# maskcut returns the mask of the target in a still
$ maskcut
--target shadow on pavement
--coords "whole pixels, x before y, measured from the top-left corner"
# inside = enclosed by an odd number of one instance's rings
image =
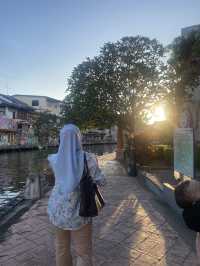
[[[111,265],[115,266],[120,265],[126,266],[127,265],[167,265],[171,266],[176,265],[196,265],[194,251],[194,234],[188,230],[176,215],[165,206],[156,200],[155,196],[141,185],[136,178],[126,176],[123,168],[117,161],[111,161],[105,166],[104,170],[108,177],[108,183],[103,192],[108,203],[98,218],[94,219],[94,251],[96,259],[96,265]],[[183,264],[184,262],[190,264]]]

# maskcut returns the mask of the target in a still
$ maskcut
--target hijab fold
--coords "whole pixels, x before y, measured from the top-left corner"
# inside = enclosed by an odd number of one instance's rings
[[[49,155],[48,158],[50,164],[53,170],[55,177],[55,184],[61,186],[62,190],[68,193],[72,192],[79,184],[80,180],[82,176],[84,165],[84,153],[82,149],[81,134],[80,130],[76,126],[72,124],[68,124],[63,127],[60,132],[60,143],[59,148],[57,153]]]

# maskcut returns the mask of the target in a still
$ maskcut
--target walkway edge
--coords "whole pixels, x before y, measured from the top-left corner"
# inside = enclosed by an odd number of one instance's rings
[[[17,206],[8,214],[0,221],[0,230],[3,231],[7,230],[8,227],[17,219],[21,216],[28,210],[29,210],[31,206],[32,206],[34,202],[31,200],[24,200],[24,203],[21,203]]]
[[[146,172],[147,171],[138,170],[138,175],[140,179],[141,177],[144,181],[145,186],[153,193],[154,193],[161,202],[165,203],[174,211],[179,215],[183,214],[181,208],[178,207],[175,200],[174,187],[168,183],[164,183],[162,184],[158,181],[156,177],[150,173]]]

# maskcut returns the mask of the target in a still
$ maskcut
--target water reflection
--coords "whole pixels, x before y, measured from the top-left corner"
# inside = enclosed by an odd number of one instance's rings
[[[48,163],[46,159],[48,154],[56,152],[57,149],[52,149],[51,149],[39,151],[39,150],[4,153],[0,154],[0,206],[4,205],[9,200],[7,199],[15,197],[23,190],[26,180],[26,179],[30,172],[35,173],[43,172],[41,171],[47,167]],[[116,146],[112,144],[108,144],[104,145],[93,145],[83,146],[86,151],[92,152],[98,155],[101,155],[108,152],[113,152]]]

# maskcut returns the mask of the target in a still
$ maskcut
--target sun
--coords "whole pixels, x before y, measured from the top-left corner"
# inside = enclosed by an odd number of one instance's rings
[[[158,105],[150,115],[150,117],[148,123],[148,124],[152,124],[159,121],[163,121],[166,120],[166,116],[164,107],[163,105],[159,105],[159,107]]]

